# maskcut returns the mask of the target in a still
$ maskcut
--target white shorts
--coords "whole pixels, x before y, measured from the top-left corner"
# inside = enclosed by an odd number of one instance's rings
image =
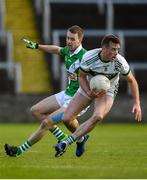
[[[72,97],[66,94],[65,95],[65,91],[62,91],[56,94],[55,95],[57,101],[60,107],[65,107],[66,108],[67,107],[69,103],[72,98]]]
[[[66,94],[65,91],[62,91],[56,94],[55,95],[57,101],[60,107],[62,107],[67,108],[67,107],[69,104],[72,98],[72,97]],[[88,107],[81,111],[79,115],[77,116],[81,116],[82,115],[88,110],[89,106]]]
[[[114,87],[111,87],[106,93],[106,95],[111,96],[113,98],[115,98],[116,95],[118,90],[118,85]],[[87,95],[81,87],[80,87],[77,92],[81,94],[85,97],[89,99],[89,100],[93,99]]]

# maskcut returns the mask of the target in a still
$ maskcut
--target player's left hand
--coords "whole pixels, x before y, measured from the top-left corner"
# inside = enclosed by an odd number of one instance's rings
[[[37,49],[38,47],[38,43],[33,42],[27,39],[23,38],[22,40],[26,43],[26,47],[32,49]]]
[[[140,105],[136,104],[134,104],[132,109],[132,113],[136,114],[135,115],[135,121],[136,119],[139,123],[141,121],[142,117],[142,113]]]
[[[97,98],[98,97],[102,96],[107,93],[106,92],[105,90],[97,91],[94,89],[92,91],[93,96]]]

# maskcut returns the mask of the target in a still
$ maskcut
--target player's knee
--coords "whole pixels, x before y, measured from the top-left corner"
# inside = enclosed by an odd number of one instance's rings
[[[96,124],[102,121],[103,119],[103,115],[98,113],[95,113],[92,118],[93,123]]]
[[[32,115],[36,118],[38,116],[39,112],[39,110],[37,106],[35,105],[33,106],[32,106],[30,110]]]

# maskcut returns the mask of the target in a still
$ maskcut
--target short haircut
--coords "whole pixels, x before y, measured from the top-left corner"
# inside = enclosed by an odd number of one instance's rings
[[[68,31],[69,31],[74,34],[78,34],[79,39],[80,38],[83,38],[84,36],[84,31],[81,27],[77,25],[75,25],[71,26],[69,29],[68,27]]]
[[[101,46],[109,46],[109,44],[110,42],[118,44],[120,44],[120,41],[118,37],[114,35],[107,35],[105,36],[104,36],[103,40],[102,38]]]

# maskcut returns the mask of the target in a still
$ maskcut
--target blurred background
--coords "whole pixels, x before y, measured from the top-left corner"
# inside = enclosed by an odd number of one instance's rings
[[[122,46],[121,50],[121,54],[125,56],[130,65],[133,72],[140,86],[141,102],[143,113],[143,122],[147,122],[147,117],[146,113],[147,109],[147,79],[146,81],[147,68],[147,0],[61,0],[5,0],[0,0],[0,122],[31,122],[35,121],[32,117],[29,110],[31,106],[46,97],[66,88],[66,73],[64,65],[64,60],[60,57],[56,55],[52,55],[36,50],[27,49],[21,39],[26,38],[42,44],[55,44],[60,46],[64,46],[66,33],[67,28],[75,24],[81,26],[85,31],[85,36],[83,44],[83,47],[90,49],[100,47],[100,43],[103,36],[107,34],[114,34],[120,37]],[[119,93],[112,110],[106,118],[105,122],[135,122],[134,117],[131,113],[132,103],[132,99],[127,85],[123,78],[121,78],[120,83]]]

